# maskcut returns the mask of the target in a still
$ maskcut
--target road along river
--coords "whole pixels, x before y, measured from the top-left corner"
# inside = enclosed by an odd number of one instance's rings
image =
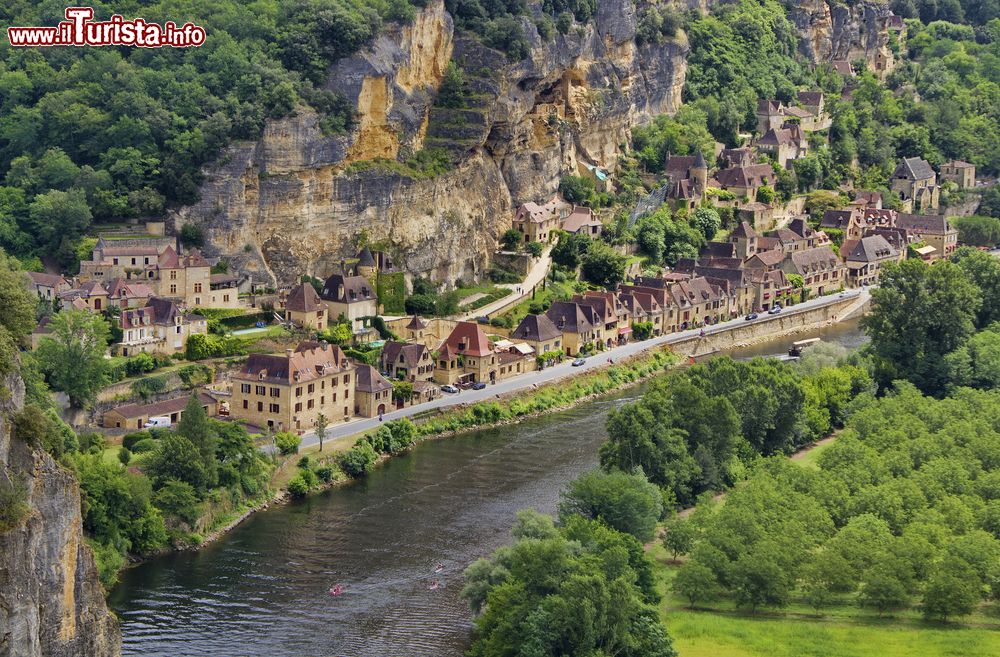
[[[567,410],[503,427],[423,443],[407,455],[391,459],[361,482],[255,514],[226,536],[199,551],[164,555],[125,572],[109,600],[121,618],[125,655],[161,656],[202,655],[409,657],[459,657],[468,645],[471,616],[460,596],[461,572],[469,563],[510,541],[508,533],[515,511],[527,507],[554,512],[560,490],[575,476],[596,465],[608,409],[641,396],[642,386]],[[855,321],[733,351],[734,358],[783,354],[791,341],[816,336],[854,348],[864,341]],[[327,590],[338,582],[345,587],[341,597],[329,597]],[[446,566],[440,575],[432,572],[439,563]],[[442,582],[437,590],[428,588],[435,579]]]

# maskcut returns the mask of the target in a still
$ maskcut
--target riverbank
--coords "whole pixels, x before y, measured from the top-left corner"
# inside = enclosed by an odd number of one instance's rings
[[[588,368],[582,372],[570,367],[561,375],[534,387],[496,394],[490,399],[415,414],[410,417],[418,429],[414,448],[424,441],[451,438],[470,432],[512,425],[548,414],[562,411],[621,392],[691,361],[674,353],[676,342],[687,356],[697,351],[695,358],[708,357],[813,331],[845,321],[845,317],[836,318],[836,308],[845,303],[830,298],[831,303],[797,313],[790,312],[778,321],[747,325],[742,320],[712,327],[705,337],[698,335],[662,336],[675,339],[674,343],[652,340],[631,345],[640,348],[632,355],[610,364],[602,352],[591,357]],[[179,543],[173,548],[182,551],[197,550],[218,540],[260,511],[286,504],[294,499],[287,491],[287,483],[300,472],[298,463],[303,456],[309,456],[311,469],[328,465],[334,468],[334,478],[328,482],[318,482],[307,496],[313,496],[358,482],[340,472],[337,462],[338,455],[352,447],[357,440],[377,428],[377,426],[325,439],[322,452],[318,442],[305,445],[295,454],[278,458],[270,483],[271,494],[260,498],[199,536],[200,540]],[[724,349],[718,349],[719,341],[730,335],[740,335],[741,339]],[[382,453],[373,467],[382,467],[394,457]],[[131,568],[143,561],[129,563]]]

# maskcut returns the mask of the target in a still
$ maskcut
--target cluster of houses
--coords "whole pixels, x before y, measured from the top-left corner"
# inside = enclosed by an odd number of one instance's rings
[[[602,229],[602,222],[595,216],[590,208],[567,203],[559,194],[555,194],[549,200],[542,204],[531,202],[524,203],[516,210],[512,227],[521,234],[524,243],[533,242],[547,243],[552,241],[560,231],[576,234],[584,234],[594,237],[600,236]]]

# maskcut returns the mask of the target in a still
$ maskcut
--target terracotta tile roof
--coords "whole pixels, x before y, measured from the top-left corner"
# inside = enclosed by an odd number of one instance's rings
[[[819,106],[823,99],[823,93],[819,91],[799,91],[797,94],[797,99],[803,106]]]
[[[852,214],[852,210],[835,210],[829,209],[824,212],[820,225],[824,228],[844,229],[849,225]]]
[[[825,271],[835,269],[840,265],[840,260],[834,253],[830,247],[824,246],[805,250],[793,252],[789,255],[789,259],[798,274],[807,274],[816,271]]]
[[[906,229],[907,231],[918,234],[928,234],[943,235],[954,231],[947,220],[943,215],[921,215],[907,214],[899,213],[895,222],[897,227]]]
[[[489,340],[482,328],[477,323],[462,321],[457,324],[444,343],[461,355],[482,356],[490,354],[493,350]]]
[[[847,260],[865,262],[874,262],[895,257],[897,253],[884,237],[880,235],[870,235],[856,241],[848,252]]]
[[[732,237],[743,238],[752,238],[757,237],[757,233],[749,223],[743,220],[734,230],[731,234]]]
[[[405,327],[406,329],[415,330],[421,330],[427,328],[428,324],[418,315],[414,315],[411,319],[409,323]]]
[[[173,247],[169,246],[161,253],[160,252],[157,263],[159,268],[168,269],[177,269],[181,268],[180,261],[176,251]]]
[[[286,310],[294,312],[315,312],[321,310],[323,306],[322,302],[314,287],[310,282],[302,283],[291,290],[286,300],[285,306]]]
[[[584,227],[593,226],[601,226],[602,224],[593,214],[590,208],[582,207],[574,207],[573,211],[566,217],[563,223],[563,230],[574,234]]]
[[[750,260],[756,259],[767,266],[774,266],[780,264],[784,259],[786,254],[779,250],[769,250],[756,253]]]
[[[567,301],[554,301],[545,314],[560,331],[571,333],[585,333],[593,330],[595,323],[591,321],[592,311],[587,305],[585,312],[580,304]]]
[[[755,187],[773,183],[775,176],[773,169],[769,164],[759,164],[746,167],[734,167],[717,172],[716,177],[722,186],[726,188],[733,187]]]

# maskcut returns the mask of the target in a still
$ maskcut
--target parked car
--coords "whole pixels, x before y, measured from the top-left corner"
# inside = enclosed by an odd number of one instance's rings
[[[578,367],[584,365],[586,361],[582,358],[577,358],[572,362],[572,366],[574,367]]]
[[[768,314],[772,314],[772,315],[780,313],[782,311],[782,307],[779,305],[775,305],[775,306],[771,308],[768,312]]]
[[[446,393],[458,393],[459,389],[453,385],[449,384],[441,386],[441,390]]]
[[[476,382],[471,386],[472,390],[481,390],[486,388],[487,384],[484,382],[479,381],[481,382]]]
[[[754,312],[752,312],[745,316],[745,321],[750,321],[754,320],[758,318],[758,314]]]

